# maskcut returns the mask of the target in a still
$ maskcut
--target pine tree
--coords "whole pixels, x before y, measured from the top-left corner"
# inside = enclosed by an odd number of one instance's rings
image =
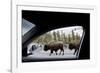
[[[72,42],[71,41],[71,37],[69,33],[68,35],[68,43]]]
[[[53,33],[54,41],[56,41],[56,32],[54,31]]]
[[[75,35],[73,29],[72,32],[72,40],[75,40]]]
[[[60,41],[60,33],[61,32],[57,31],[57,41]]]
[[[68,37],[66,35],[66,45],[68,42]]]
[[[64,32],[63,35],[63,42],[66,43],[66,36]]]

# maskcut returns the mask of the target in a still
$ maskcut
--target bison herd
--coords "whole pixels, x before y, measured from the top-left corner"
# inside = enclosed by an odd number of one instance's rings
[[[33,51],[39,48],[39,47],[43,49],[42,50],[46,52],[49,51],[50,51],[50,55],[49,53],[50,57],[54,52],[56,55],[64,55],[65,51],[64,53],[64,44],[62,43],[55,43],[51,44],[47,44],[43,45],[43,48],[42,45],[38,45],[38,46],[36,45],[32,45],[30,50],[28,51],[31,51],[32,54],[32,50]],[[77,55],[79,51],[79,44],[70,44],[72,43],[68,44],[68,49],[73,50],[75,50],[73,54],[74,56],[76,54]],[[59,54],[58,52],[59,49]]]

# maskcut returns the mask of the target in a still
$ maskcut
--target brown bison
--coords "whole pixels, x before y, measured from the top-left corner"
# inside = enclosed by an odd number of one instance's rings
[[[75,49],[74,54],[73,52],[74,56],[76,52],[76,55],[78,55],[79,49],[79,44],[74,44],[70,43],[69,46],[70,51],[71,50]]]
[[[64,53],[63,44],[61,43],[54,43],[56,44],[52,44],[44,45],[44,51],[46,51],[50,50],[50,52],[51,50],[50,55],[54,52],[55,52],[57,56],[57,51],[60,50],[59,56],[61,53],[62,52],[63,52],[62,55],[64,55]]]

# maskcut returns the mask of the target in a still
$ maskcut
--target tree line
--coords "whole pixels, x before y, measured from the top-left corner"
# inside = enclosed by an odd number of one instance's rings
[[[45,44],[49,44],[53,42],[57,42],[62,41],[64,45],[65,44],[69,44],[70,43],[75,44],[79,44],[81,38],[79,34],[77,32],[76,35],[73,29],[71,32],[72,33],[70,33],[66,35],[67,34],[61,31],[52,31],[52,33],[50,32],[48,32],[38,37],[33,40],[34,43]]]

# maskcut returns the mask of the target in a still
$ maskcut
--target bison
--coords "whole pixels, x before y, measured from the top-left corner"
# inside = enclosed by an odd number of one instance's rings
[[[63,52],[62,55],[64,55],[64,53],[63,44],[61,43],[53,43],[55,44],[50,44],[46,45],[48,44],[44,45],[44,51],[46,51],[50,50],[51,51],[49,55],[52,56],[50,55],[54,53],[52,52],[55,52],[57,56],[57,51],[60,50],[59,56],[61,53],[62,52]]]
[[[75,49],[74,54],[73,52],[74,56],[76,54],[77,56],[79,49],[79,44],[74,44],[70,43],[69,46],[70,51],[71,50]]]

